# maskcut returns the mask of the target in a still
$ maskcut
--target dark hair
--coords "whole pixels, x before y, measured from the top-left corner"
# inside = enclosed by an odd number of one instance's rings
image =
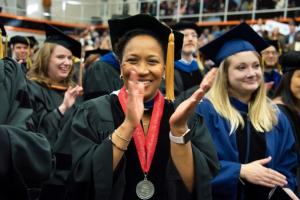
[[[115,53],[120,61],[122,60],[123,54],[124,49],[129,40],[133,38],[134,37],[141,35],[147,35],[151,36],[158,41],[163,51],[163,56],[165,61],[166,60],[167,48],[163,48],[167,46],[167,41],[162,41],[157,35],[152,32],[148,30],[140,29],[135,29],[128,32],[120,38],[116,44],[115,45]]]
[[[291,80],[294,73],[294,71],[290,71],[283,74],[280,83],[276,91],[275,90],[274,98],[279,97],[281,97],[284,104],[291,110],[297,112],[299,112],[299,109],[297,109],[298,105],[298,101],[294,96],[290,88]]]

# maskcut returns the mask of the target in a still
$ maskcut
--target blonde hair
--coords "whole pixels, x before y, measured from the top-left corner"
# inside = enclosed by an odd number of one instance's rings
[[[230,134],[237,130],[240,124],[244,128],[245,123],[239,111],[234,108],[231,104],[229,98],[228,90],[229,84],[228,75],[228,69],[230,65],[230,59],[227,57],[220,65],[217,75],[213,84],[210,90],[207,95],[208,98],[212,103],[217,112],[223,117],[230,122],[231,127]],[[258,89],[252,94],[250,101],[248,105],[248,115],[252,124],[256,131],[261,132],[270,131],[275,124],[277,124],[278,119],[277,116],[277,112],[276,108],[272,105],[271,101],[266,94],[266,90],[263,79]],[[260,55],[255,54],[259,59],[261,64]]]
[[[57,45],[58,44],[52,43],[44,43],[44,44],[35,55],[33,60],[33,64],[30,70],[27,75],[27,76],[29,80],[33,80],[49,87],[53,84],[58,84],[56,83],[55,83],[49,78],[48,73],[48,68],[50,59],[54,49]],[[60,83],[58,83],[62,86],[67,88],[74,85],[74,83],[72,80],[73,65],[67,78]]]

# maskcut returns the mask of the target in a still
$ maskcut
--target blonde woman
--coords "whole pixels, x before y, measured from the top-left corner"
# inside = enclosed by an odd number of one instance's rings
[[[268,46],[263,39],[246,24],[242,23],[212,42],[201,48],[202,53],[214,61],[219,67],[218,74],[211,88],[206,97],[197,107],[196,112],[203,117],[215,144],[221,164],[221,171],[212,182],[213,192],[213,199],[268,199],[269,192],[276,186],[286,187],[295,190],[296,182],[293,171],[297,163],[297,157],[293,148],[295,143],[291,127],[286,117],[271,102],[267,97],[263,77],[263,70],[261,66],[261,60],[259,52]]]

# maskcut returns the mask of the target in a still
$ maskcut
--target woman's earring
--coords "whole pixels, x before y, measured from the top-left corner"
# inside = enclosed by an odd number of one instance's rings
[[[123,75],[121,73],[119,77],[121,78],[119,79],[123,79]]]

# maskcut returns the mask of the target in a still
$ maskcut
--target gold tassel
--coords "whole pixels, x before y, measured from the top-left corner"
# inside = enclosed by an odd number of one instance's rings
[[[200,51],[197,50],[196,57],[197,62],[198,66],[199,69],[202,75],[204,75],[204,66],[202,62],[201,61]]]
[[[173,31],[171,29],[171,32],[169,36],[168,43],[167,55],[166,62],[166,99],[169,100],[173,101],[175,99],[174,90],[174,40],[175,40]]]
[[[1,60],[4,56],[3,55],[3,47],[2,36],[2,32],[0,29],[0,58]]]

